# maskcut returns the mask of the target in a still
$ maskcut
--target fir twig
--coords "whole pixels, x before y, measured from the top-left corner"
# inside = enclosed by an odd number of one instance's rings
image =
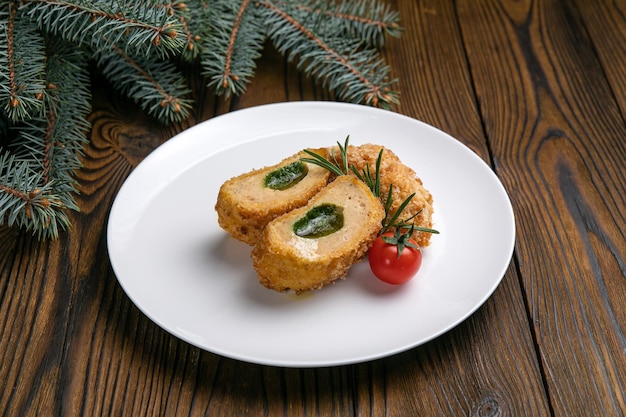
[[[0,79],[8,80],[4,88],[0,88],[0,102],[4,111],[11,120],[15,121],[23,119],[40,112],[43,104],[41,99],[44,88],[45,55],[44,50],[44,40],[34,24],[17,13],[17,6],[13,0],[0,5]]]
[[[68,41],[81,45],[88,45],[97,50],[118,46],[127,51],[148,55],[154,53],[164,57],[180,51],[185,46],[185,39],[178,33],[183,31],[180,21],[164,7],[155,7],[154,3],[143,0],[122,2],[103,0],[84,1],[40,0],[28,0],[24,2],[24,13],[38,24],[40,28],[49,33],[61,36]]]
[[[270,1],[260,1],[258,5],[266,9],[266,21],[270,38],[279,51],[292,61],[297,61],[297,67],[306,74],[322,80],[322,85],[343,100],[387,108],[398,102],[397,93],[392,88],[396,81],[390,79],[390,69],[379,56],[375,49],[366,47],[360,39],[355,40],[331,34],[328,38],[323,36],[329,23],[313,16],[297,8],[279,5]]]
[[[132,56],[128,55],[121,49],[114,47],[109,51],[101,50],[95,53],[94,57],[103,74],[118,90],[129,97],[148,113],[164,122],[177,122],[183,120],[189,116],[191,108],[191,99],[185,98],[190,92],[184,79],[172,62],[160,60],[156,57]]]
[[[40,188],[35,185],[41,181],[41,175],[33,173],[27,162],[16,162],[14,157],[5,152],[0,154],[0,225],[16,226],[36,234],[41,238],[56,238],[60,230],[68,229],[70,223],[66,213],[59,207],[60,201],[49,193],[52,183]]]
[[[188,117],[191,110],[188,87],[178,65],[185,61],[199,64],[209,86],[219,95],[242,94],[255,73],[255,64],[267,39],[305,74],[314,78],[341,100],[388,108],[398,101],[390,74],[378,51],[387,36],[399,36],[398,14],[378,0],[286,0],[282,2],[267,0],[114,0],[0,0],[0,225],[16,225],[43,237],[55,237],[70,225],[67,210],[79,210],[73,196],[77,193],[74,172],[80,168],[80,156],[88,127],[90,81],[85,68],[94,61],[113,86],[163,123],[178,122]],[[331,155],[332,163],[345,175],[351,169],[339,155]],[[360,175],[372,178],[368,166]],[[346,152],[339,143],[340,153]]]
[[[246,0],[233,1],[229,0],[217,0],[212,4],[211,19],[214,34],[205,41],[202,60],[203,74],[208,80],[208,86],[215,89],[216,94],[221,95],[242,94],[253,75],[256,67],[255,60],[260,57],[263,44],[266,38],[266,33],[259,10],[255,5],[254,1]]]
[[[181,56],[183,60],[190,62],[200,55],[202,48],[202,44],[210,35],[212,25],[206,23],[211,20],[210,12],[213,8],[213,4],[209,5],[205,0],[192,0],[187,2],[175,1],[161,6],[167,9],[169,15],[173,16],[177,16],[181,24],[181,35],[185,40],[185,45],[182,51]]]
[[[378,48],[384,47],[386,36],[398,37],[402,34],[402,29],[399,23],[399,14],[388,5],[375,0],[359,0],[350,2],[344,1],[329,5],[328,0],[312,0],[296,7],[310,12],[324,15],[333,20],[327,27],[335,29],[338,35],[348,36],[362,40],[368,45]]]
[[[66,211],[79,209],[73,197],[76,192],[74,173],[80,166],[79,156],[85,141],[85,133],[89,125],[85,118],[90,110],[90,92],[88,88],[88,76],[84,51],[77,49],[61,40],[51,38],[48,53],[49,69],[46,75],[47,88],[43,94],[44,110],[42,115],[12,126],[15,137],[9,147],[12,156],[3,158],[0,171],[4,170],[0,178],[0,193],[3,203],[0,212],[0,224],[16,224],[45,238],[57,238],[59,231],[69,228],[69,220]]]

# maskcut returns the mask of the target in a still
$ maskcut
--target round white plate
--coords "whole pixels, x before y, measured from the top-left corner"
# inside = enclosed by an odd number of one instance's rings
[[[460,142],[429,125],[395,113],[363,106],[330,102],[293,102],[255,107],[219,116],[184,131],[155,150],[131,174],[121,188],[112,207],[108,225],[108,249],[114,272],[127,295],[150,319],[175,336],[205,350],[236,359],[261,364],[295,367],[327,366],[361,362],[401,352],[435,338],[467,318],[493,293],[503,276],[513,253],[515,229],[512,207],[503,186],[486,163]],[[374,143],[385,145],[416,171],[434,197],[435,226],[442,234],[432,236],[431,245],[423,250],[423,267],[408,284],[393,286],[380,282],[372,275],[366,262],[354,265],[347,278],[321,290],[299,296],[271,291],[259,284],[250,259],[250,247],[231,238],[218,225],[214,207],[219,188],[225,180],[255,168],[272,165],[306,147],[323,147],[343,143],[348,134],[351,144]]]

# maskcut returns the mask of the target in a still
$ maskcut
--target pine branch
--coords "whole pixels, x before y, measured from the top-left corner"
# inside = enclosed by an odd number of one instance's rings
[[[89,46],[97,50],[105,50],[117,46],[126,52],[147,55],[156,54],[163,58],[178,53],[185,46],[185,39],[178,34],[182,31],[182,25],[170,8],[158,7],[148,1],[142,1],[78,0],[74,1],[34,0],[25,0],[22,9],[26,16],[34,20],[45,32],[57,35],[80,46]]]
[[[176,1],[161,6],[167,9],[169,14],[177,17],[181,24],[182,31],[181,35],[185,38],[185,45],[181,53],[181,58],[185,61],[190,62],[197,58],[200,54],[202,49],[202,42],[210,36],[210,31],[211,25],[206,23],[210,21],[213,5],[209,6],[205,0],[189,0],[186,2]]]
[[[113,48],[109,51],[101,50],[94,53],[94,58],[106,78],[121,92],[129,97],[148,113],[165,123],[182,121],[189,116],[192,103],[190,99],[183,98],[190,93],[185,80],[172,62],[160,60],[156,57],[142,56],[131,57],[118,48]]]
[[[402,29],[399,23],[399,14],[389,6],[376,0],[369,0],[343,1],[339,2],[330,0],[312,0],[300,2],[296,7],[305,11],[323,15],[331,20],[327,26],[329,30],[334,30],[336,36],[345,36],[363,41],[369,46],[379,48],[383,47],[387,36],[397,37],[401,35]]]
[[[182,121],[190,115],[192,100],[188,97],[190,93],[185,80],[172,59],[163,59],[163,56],[139,53],[117,46],[95,49],[93,58],[107,79],[122,93],[138,104],[146,112],[164,124]],[[180,23],[179,37],[184,40],[184,46],[176,58],[190,62],[197,58],[201,50],[201,40],[208,35],[209,26],[205,23],[210,9],[204,0],[188,0],[187,2],[177,1],[166,3],[153,2],[152,7],[162,10],[175,21]]]
[[[322,15],[297,7],[281,6],[270,1],[263,1],[256,4],[266,9],[266,23],[271,40],[280,52],[286,55],[290,61],[297,61],[297,67],[306,74],[322,80],[322,85],[343,100],[387,108],[398,102],[397,92],[391,89],[396,81],[389,78],[390,69],[379,56],[376,49],[365,47],[362,41],[349,39],[333,34],[326,36],[330,21],[322,19]]]
[[[0,4],[0,80],[7,80],[0,84],[0,103],[6,115],[13,121],[22,120],[36,113],[41,111],[43,104],[41,100],[42,94],[45,87],[43,78],[45,67],[44,41],[36,26],[17,13],[17,6],[13,1]]]
[[[255,64],[267,39],[303,72],[312,77],[342,100],[388,108],[398,101],[390,71],[378,52],[387,36],[399,36],[398,15],[381,2],[374,0],[287,0],[280,2],[269,0],[69,0],[0,0],[0,225],[16,226],[46,238],[56,238],[60,232],[70,227],[68,212],[79,209],[74,198],[77,192],[74,174],[80,167],[80,157],[88,128],[90,80],[86,67],[94,61],[114,87],[163,123],[176,122],[188,117],[192,106],[186,81],[177,67],[183,61],[199,63],[209,86],[219,95],[243,94],[255,71]]]
[[[89,79],[84,51],[78,50],[60,39],[51,39],[49,47],[49,68],[46,81],[48,87],[44,93],[45,113],[42,117],[35,117],[11,127],[16,136],[9,146],[11,157],[3,161],[9,171],[5,176],[0,176],[0,194],[4,191],[3,197],[5,212],[0,211],[0,223],[24,225],[33,223],[25,229],[34,231],[41,237],[56,238],[60,230],[64,230],[70,225],[66,211],[79,209],[73,197],[76,192],[74,173],[81,166],[78,158],[82,151],[82,146],[85,142],[85,133],[89,127],[86,117],[90,110],[90,100]],[[10,171],[12,165],[17,166],[16,170],[20,175],[11,178]]]
[[[60,230],[64,230],[70,228],[70,222],[67,215],[60,206],[61,202],[50,193],[51,182],[41,188],[36,185],[41,182],[41,174],[33,174],[28,162],[17,162],[8,152],[0,150],[0,225],[15,226],[37,235],[41,238],[56,238]]]
[[[46,76],[47,88],[44,95],[45,115],[27,120],[14,126],[13,131],[17,133],[17,138],[9,145],[13,153],[20,160],[39,165],[44,183],[66,177],[71,172],[81,166],[77,158],[82,152],[82,146],[86,142],[85,134],[90,126],[86,119],[90,111],[89,75],[87,68],[87,57],[84,51],[77,49],[57,38],[49,40],[48,69]]]
[[[256,67],[255,60],[259,58],[266,37],[262,19],[259,10],[251,0],[240,0],[236,1],[224,0],[216,0],[213,4],[210,16],[213,32],[204,44],[204,52],[202,56],[203,75],[208,79],[208,86],[215,89],[217,95],[242,94],[253,75]]]

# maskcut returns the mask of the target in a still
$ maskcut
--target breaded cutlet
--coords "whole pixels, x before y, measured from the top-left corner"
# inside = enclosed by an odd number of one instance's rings
[[[273,219],[296,208],[303,206],[328,183],[331,174],[325,169],[313,164],[304,164],[306,175],[298,182],[285,189],[276,189],[266,185],[268,174],[275,173],[282,168],[297,162],[307,155],[302,151],[283,160],[277,164],[248,172],[227,180],[220,188],[215,206],[218,216],[218,224],[234,238],[253,246],[260,238],[264,228]],[[318,153],[324,150],[313,150]]]
[[[376,237],[384,217],[384,208],[378,199],[374,196],[366,185],[355,177],[346,175],[338,177],[309,201],[307,205],[287,213],[268,223],[261,238],[252,251],[251,255],[260,283],[266,287],[278,291],[292,290],[298,293],[323,287],[345,276],[352,265],[363,257]],[[293,227],[316,208],[325,205],[338,206],[343,218],[343,226],[332,233],[319,237],[298,236]]]

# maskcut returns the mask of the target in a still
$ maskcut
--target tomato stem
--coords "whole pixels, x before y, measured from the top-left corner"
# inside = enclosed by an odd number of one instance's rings
[[[393,236],[389,236],[383,235],[382,238],[385,243],[397,246],[397,256],[399,260],[403,251],[405,247],[410,247],[419,250],[420,248],[413,242],[411,238],[412,234],[415,229],[415,225],[411,225],[407,232],[402,232],[400,228],[396,228]]]

